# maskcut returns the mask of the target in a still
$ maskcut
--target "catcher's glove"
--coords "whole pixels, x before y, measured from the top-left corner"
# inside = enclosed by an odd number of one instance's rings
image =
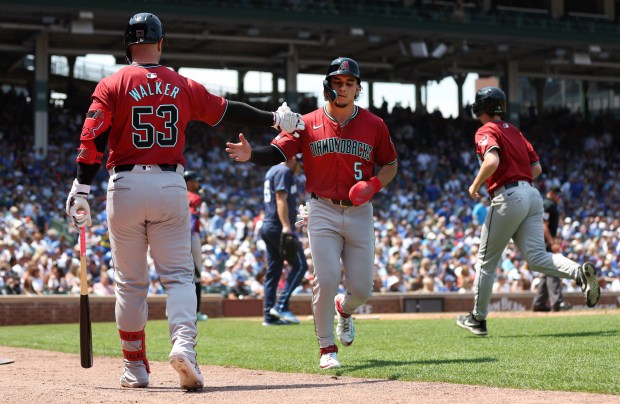
[[[292,262],[297,259],[298,247],[298,240],[295,234],[291,233],[282,233],[280,239],[280,249],[281,257],[289,262]]]

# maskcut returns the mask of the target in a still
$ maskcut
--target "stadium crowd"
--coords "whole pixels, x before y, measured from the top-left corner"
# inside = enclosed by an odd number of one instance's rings
[[[488,207],[487,198],[475,202],[467,195],[467,188],[479,165],[471,142],[478,123],[468,117],[444,119],[439,112],[417,114],[409,109],[396,106],[390,112],[385,104],[372,110],[386,121],[399,154],[399,172],[393,183],[374,198],[376,243],[375,292],[471,292],[481,223]],[[0,294],[79,294],[79,249],[76,229],[71,226],[64,212],[65,199],[75,172],[76,142],[82,125],[83,113],[57,106],[50,107],[49,146],[47,155],[33,148],[32,105],[26,94],[11,88],[0,93]],[[562,187],[560,209],[563,219],[560,230],[563,253],[577,262],[592,261],[597,267],[604,290],[620,291],[620,184],[617,180],[620,169],[620,122],[610,114],[601,114],[588,122],[579,114],[556,109],[541,116],[531,113],[520,115],[520,127],[540,153],[544,173],[534,184],[543,194],[554,184]],[[201,219],[203,244],[202,286],[205,293],[219,293],[230,298],[261,297],[266,260],[264,245],[259,235],[263,214],[262,185],[265,169],[231,162],[224,151],[226,140],[234,139],[242,128],[220,127],[192,124],[187,131],[186,168],[199,172],[203,178]],[[106,225],[105,205],[106,171],[101,169],[92,187],[90,204],[94,224],[88,231],[87,264],[89,287],[93,294],[113,294],[114,274]],[[535,288],[537,280],[514,245],[509,245],[498,268],[494,290],[505,292],[529,291]],[[309,269],[302,284],[295,293],[311,293],[312,261],[303,231],[299,228],[306,248]],[[276,135],[275,131],[254,130],[246,133],[253,144],[267,144]],[[150,294],[165,293],[155,274],[153,263],[149,262],[152,282]],[[581,291],[573,282],[565,281],[564,291]],[[306,202],[302,173],[299,202]]]

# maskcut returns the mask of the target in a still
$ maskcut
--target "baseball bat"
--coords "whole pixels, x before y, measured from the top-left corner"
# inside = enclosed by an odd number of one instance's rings
[[[81,366],[84,368],[89,368],[93,366],[92,343],[92,335],[90,315],[86,261],[85,253],[86,251],[86,241],[85,237],[86,229],[84,225],[80,229],[80,291],[80,316],[79,320],[80,328],[80,354]]]

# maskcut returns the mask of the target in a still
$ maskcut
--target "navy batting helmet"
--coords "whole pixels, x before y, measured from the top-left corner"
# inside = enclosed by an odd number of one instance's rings
[[[192,180],[201,181],[201,178],[199,174],[194,171],[188,170],[184,172],[184,178],[186,182]]]
[[[361,77],[358,63],[353,59],[345,57],[339,57],[332,61],[327,71],[326,76],[323,82],[325,94],[333,102],[337,97],[336,91],[332,89],[329,81],[331,76],[340,75],[352,75],[357,79],[358,85],[361,81]]]
[[[472,111],[475,116],[479,117],[486,112],[489,116],[498,115],[503,116],[507,110],[506,94],[499,88],[495,87],[482,87],[476,94],[475,101],[472,106]]]
[[[134,15],[129,21],[125,31],[125,53],[127,62],[131,64],[131,55],[129,51],[129,46],[136,44],[153,44],[164,38],[164,28],[159,18],[154,14],[143,12]]]

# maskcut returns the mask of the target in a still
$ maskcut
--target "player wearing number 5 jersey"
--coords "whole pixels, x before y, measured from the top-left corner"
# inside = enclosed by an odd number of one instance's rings
[[[194,266],[190,249],[190,217],[187,190],[183,176],[185,129],[190,120],[200,120],[212,126],[222,122],[256,126],[272,126],[288,132],[303,128],[302,116],[292,113],[285,104],[275,112],[261,111],[243,103],[230,101],[209,93],[205,87],[159,64],[164,44],[164,28],[158,17],[149,13],[138,13],[130,19],[125,32],[125,51],[129,66],[100,81],[94,91],[81,134],[76,179],[67,199],[67,213],[78,226],[90,225],[90,211],[87,201],[91,183],[101,164],[106,147],[110,149],[107,166],[110,176],[107,191],[107,215],[116,281],[116,321],[120,336],[124,359],[124,370],[120,380],[122,387],[147,387],[149,380],[144,328],[147,320],[147,297],[149,282],[147,251],[152,255],[158,275],[167,292],[167,311],[172,348],[169,357],[171,364],[179,374],[181,387],[189,391],[203,388],[204,381],[196,361],[196,295],[193,280]]]
[[[334,333],[334,313],[339,318],[336,331],[339,342],[346,346],[352,344],[355,334],[351,314],[368,300],[372,294],[374,257],[374,236],[372,196],[393,179],[397,171],[397,155],[386,125],[379,117],[355,105],[361,89],[359,65],[353,59],[341,57],[334,60],[329,67],[323,84],[326,106],[304,116],[305,129],[298,131],[298,137],[282,132],[269,146],[253,150],[241,134],[241,143],[227,143],[230,157],[238,161],[251,161],[260,165],[271,165],[293,157],[297,153],[302,152],[306,179],[306,187],[311,196],[308,206],[307,230],[315,272],[312,304],[316,334],[320,349],[320,367],[324,369],[340,367]],[[346,293],[337,295],[343,262]],[[380,169],[375,173],[377,164]]]

